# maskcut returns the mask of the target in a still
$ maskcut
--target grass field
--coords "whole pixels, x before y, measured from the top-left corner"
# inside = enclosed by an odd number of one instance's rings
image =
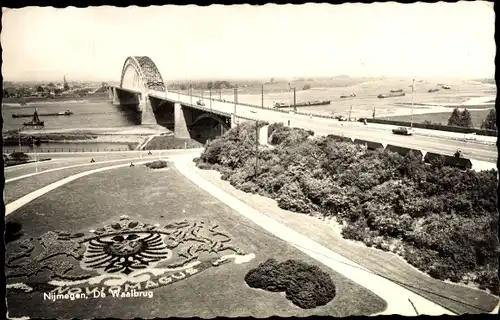
[[[27,178],[14,181],[7,184],[5,188],[5,203],[8,204],[23,196],[28,194],[50,184],[75,174],[99,168],[126,163],[130,163],[132,161],[125,159],[124,160],[110,163],[105,163],[101,164],[97,163],[92,165],[73,168],[52,172],[44,173]],[[90,160],[79,161],[67,162],[66,165],[73,165],[89,163]],[[23,169],[27,174],[34,173],[36,168],[32,167],[28,169]],[[57,165],[53,165],[53,167],[59,167],[65,164],[58,161]],[[14,176],[20,176],[19,172],[15,172]]]
[[[57,189],[39,198],[6,217],[6,222],[20,224],[22,236],[19,241],[29,237],[36,238],[52,230],[66,230],[70,232],[86,232],[117,220],[122,214],[143,223],[166,225],[180,220],[201,221],[218,224],[220,231],[230,236],[230,243],[255,256],[254,260],[242,264],[228,263],[166,286],[152,289],[154,296],[150,298],[123,299],[102,298],[86,300],[60,300],[53,302],[44,301],[36,292],[27,294],[10,291],[7,296],[10,316],[73,318],[108,317],[129,318],[136,317],[151,318],[155,317],[190,316],[210,317],[219,316],[245,316],[266,317],[274,315],[289,316],[330,315],[340,317],[359,314],[372,314],[384,310],[386,305],[384,301],[370,292],[313,260],[288,244],[275,238],[196,187],[172,167],[158,171],[149,169],[144,166],[135,166],[104,172],[79,179]],[[327,305],[308,310],[299,308],[288,301],[283,294],[253,289],[247,286],[243,278],[248,271],[269,258],[275,258],[281,261],[288,259],[298,259],[318,266],[329,274],[336,285],[337,296]],[[43,282],[49,279],[50,270],[31,277],[31,281]],[[18,246],[15,241],[7,244],[7,255],[13,254]],[[71,260],[71,258],[56,257],[57,261]],[[11,284],[15,279],[6,279]]]
[[[452,110],[450,107],[450,112],[437,113],[417,114],[413,116],[413,122],[423,123],[426,121],[437,124],[447,125]],[[490,110],[469,110],[471,114],[472,119],[473,127],[479,128],[486,117]],[[398,116],[379,117],[383,119],[402,121],[411,121],[411,115],[402,115]]]

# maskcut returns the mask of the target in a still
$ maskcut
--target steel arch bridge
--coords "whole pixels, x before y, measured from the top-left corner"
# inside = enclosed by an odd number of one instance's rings
[[[167,89],[160,73],[153,61],[148,56],[131,56],[126,59],[122,69],[120,84],[120,88],[144,91],[151,90],[166,92]]]

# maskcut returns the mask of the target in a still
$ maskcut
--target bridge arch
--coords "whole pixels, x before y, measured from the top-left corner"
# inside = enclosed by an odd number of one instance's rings
[[[230,129],[230,125],[228,125],[226,121],[225,121],[220,117],[212,113],[205,113],[199,116],[193,121],[192,126],[194,126],[202,120],[208,118],[210,118],[216,121],[221,124],[224,128],[225,130],[229,130]]]
[[[131,56],[126,59],[123,66],[120,83],[121,88],[129,89],[152,90],[167,92],[167,89],[160,73],[153,61],[148,56]]]

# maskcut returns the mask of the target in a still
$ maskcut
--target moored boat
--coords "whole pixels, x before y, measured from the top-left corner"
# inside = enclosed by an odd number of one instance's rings
[[[35,110],[32,121],[26,122],[23,123],[24,126],[31,126],[35,127],[44,126],[44,121],[42,121],[40,120],[38,115],[37,110]]]

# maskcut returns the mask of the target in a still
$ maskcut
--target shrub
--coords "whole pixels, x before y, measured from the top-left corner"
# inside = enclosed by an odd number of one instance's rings
[[[258,288],[273,292],[285,292],[288,299],[298,306],[304,309],[311,309],[320,306],[325,305],[332,300],[336,296],[335,286],[329,275],[316,266],[310,265],[298,260],[290,260],[280,263],[274,259],[269,259],[256,268],[249,271],[245,277],[246,283],[253,288]]]
[[[168,166],[166,161],[159,160],[154,161],[149,163],[146,163],[145,166],[151,169],[157,169],[169,167]]]
[[[259,154],[259,174],[255,176],[255,124],[250,122],[232,129],[223,136],[211,142],[197,162],[200,168],[212,168],[221,172],[221,177],[242,190],[267,196],[276,200],[280,208],[301,213],[319,213],[325,216],[334,216],[342,223],[346,224],[342,232],[343,237],[361,241],[379,248],[387,249],[387,244],[399,238],[404,256],[415,267],[436,277],[456,281],[469,274],[476,276],[478,283],[488,288],[494,288],[497,281],[485,271],[498,269],[499,244],[497,235],[498,223],[497,198],[497,174],[495,170],[476,172],[444,166],[441,158],[428,165],[417,155],[410,152],[405,157],[390,151],[367,151],[363,146],[338,141],[333,137],[311,137],[311,132],[274,123],[269,126],[270,138],[275,147],[262,150]]]
[[[22,152],[14,152],[10,154],[10,158],[14,160],[20,161],[24,161],[29,159],[29,156],[26,154]]]

